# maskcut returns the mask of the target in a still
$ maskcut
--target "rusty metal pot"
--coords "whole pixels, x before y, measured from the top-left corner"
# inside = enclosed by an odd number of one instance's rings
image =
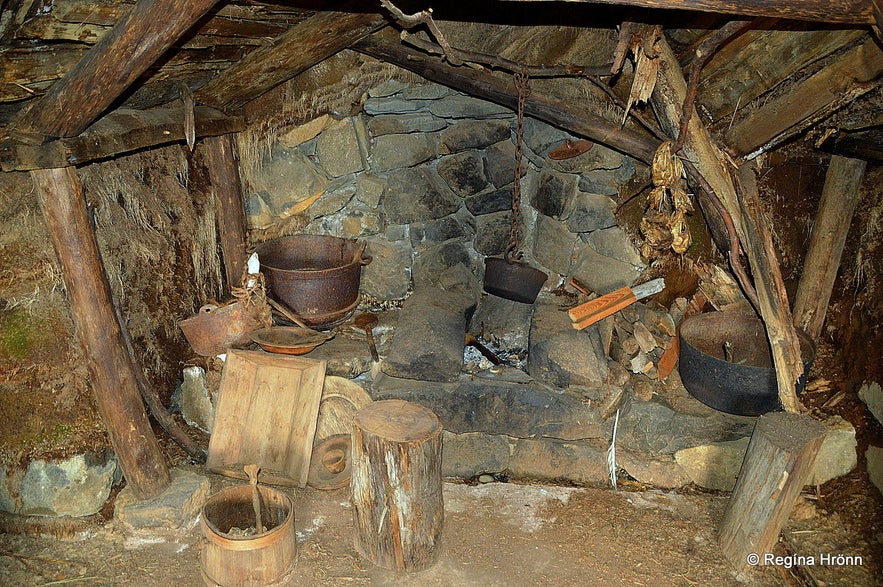
[[[292,235],[264,243],[256,249],[266,281],[270,295],[285,304],[309,326],[316,329],[328,329],[345,321],[358,305],[361,268],[371,262],[371,257],[364,254],[364,246],[353,240],[324,235]]]
[[[195,352],[203,356],[215,356],[227,352],[229,347],[246,344],[251,341],[251,333],[262,326],[256,308],[246,308],[240,301],[224,306],[209,304],[202,306],[195,315],[179,322],[179,326]]]
[[[680,345],[679,372],[684,386],[694,397],[712,408],[735,415],[756,416],[781,409],[773,359],[763,322],[754,316],[730,312],[713,312],[689,317],[680,326]],[[815,355],[815,344],[806,333],[798,330],[804,373],[796,384],[797,394],[801,393]]]

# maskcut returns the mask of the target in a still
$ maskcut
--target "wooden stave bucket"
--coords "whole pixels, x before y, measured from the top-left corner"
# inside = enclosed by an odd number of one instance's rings
[[[230,523],[217,524],[214,509],[225,505],[238,507],[236,521],[246,527],[254,525],[253,490],[249,484],[224,489],[209,498],[203,507],[200,524],[205,539],[201,553],[201,572],[204,583],[211,587],[268,587],[288,585],[296,560],[296,537],[294,525],[294,509],[292,500],[282,492],[265,486],[259,486],[262,504],[262,522],[270,529],[258,535],[245,537],[231,537],[227,535]]]

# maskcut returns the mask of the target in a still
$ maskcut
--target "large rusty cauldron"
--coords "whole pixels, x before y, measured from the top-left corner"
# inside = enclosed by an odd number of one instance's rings
[[[696,399],[717,410],[737,415],[754,416],[781,409],[772,354],[763,323],[757,317],[733,312],[712,312],[693,316],[684,320],[679,330],[680,343],[679,373],[685,387]],[[815,344],[805,332],[797,330],[804,371],[796,385],[797,394],[802,393],[815,353]]]
[[[264,243],[256,249],[267,284],[270,296],[285,304],[309,326],[318,329],[327,329],[343,322],[349,317],[358,305],[361,266],[369,264],[372,258],[364,255],[364,246],[353,240],[324,235],[292,235]]]

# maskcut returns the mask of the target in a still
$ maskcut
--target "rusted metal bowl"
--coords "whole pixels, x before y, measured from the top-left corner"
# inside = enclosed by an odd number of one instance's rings
[[[679,372],[685,388],[697,399],[714,409],[736,415],[755,416],[781,409],[772,354],[763,323],[755,316],[729,312],[712,312],[688,317],[680,327],[680,343]],[[808,372],[815,356],[814,342],[806,333],[798,330],[804,373],[797,384],[797,394],[802,393]]]
[[[548,277],[546,273],[538,269],[530,267],[522,262],[496,257],[486,257],[485,262],[485,270],[483,286],[484,292],[517,302],[532,304]]]
[[[220,306],[210,304],[202,306],[198,312],[192,317],[182,320],[178,323],[185,337],[195,352],[203,356],[214,356],[225,353],[229,347],[247,344],[250,340],[251,332],[261,327],[261,323],[253,312],[247,308],[239,301],[228,305]]]
[[[270,295],[288,306],[307,326],[317,329],[328,329],[344,322],[352,313],[358,304],[361,268],[371,262],[371,257],[364,255],[364,246],[353,240],[324,235],[292,235],[264,243],[256,249],[269,291]]]

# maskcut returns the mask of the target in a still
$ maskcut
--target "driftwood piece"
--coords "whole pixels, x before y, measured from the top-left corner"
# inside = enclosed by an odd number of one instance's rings
[[[140,499],[153,498],[170,484],[170,476],[158,444],[148,421],[137,385],[133,365],[126,351],[112,303],[109,285],[100,260],[99,252],[86,207],[81,184],[73,167],[35,171],[31,173],[53,245],[61,265],[78,338],[84,352],[96,401],[124,475],[135,496]]]
[[[380,14],[370,13],[321,12],[292,27],[266,47],[254,51],[241,61],[207,84],[196,93],[197,100],[224,110],[236,110],[268,90],[286,81],[346,47],[351,43],[386,25],[386,21]]]
[[[206,138],[200,151],[204,157],[216,203],[219,242],[227,281],[228,289],[239,286],[246,269],[247,243],[246,217],[234,141],[231,134]]]
[[[428,408],[401,400],[385,400],[371,403],[356,414],[353,425],[352,440],[353,455],[351,487],[355,529],[355,548],[361,555],[374,564],[390,570],[413,571],[424,569],[435,561],[444,521],[441,475],[442,443],[442,426],[437,416]]]
[[[833,289],[850,224],[859,199],[861,185],[867,163],[862,160],[833,156],[830,161],[821,198],[795,299],[793,316],[795,324],[806,332],[816,342],[821,333],[829,300]]]
[[[453,67],[443,62],[441,58],[423,53],[403,46],[395,36],[391,38],[382,34],[375,34],[361,40],[350,47],[355,50],[411,71],[427,79],[513,109],[517,107],[517,94],[510,76],[497,76],[490,72],[463,67]],[[524,107],[525,114],[602,144],[647,163],[651,162],[655,151],[660,141],[644,133],[621,127],[617,123],[593,116],[580,104],[570,103],[544,96],[534,91],[526,101]]]
[[[719,528],[718,537],[723,552],[737,570],[743,571],[753,565],[764,564],[764,554],[772,552],[782,526],[787,520],[803,486],[810,480],[815,459],[825,435],[824,425],[808,416],[783,412],[772,412],[759,417],[753,433],[732,495]],[[751,555],[761,557],[755,560]]]
[[[729,149],[736,155],[749,155],[772,148],[788,138],[802,131],[834,111],[853,102],[856,98],[880,86],[880,77],[883,72],[883,52],[873,38],[842,54],[838,60],[794,87],[790,92],[765,104],[748,118],[732,127],[726,134],[725,139]]]
[[[28,111],[15,122],[17,129],[24,132],[33,132],[49,137],[69,137],[78,135],[104,111],[185,32],[212,7],[216,0],[140,0],[87,54]]]
[[[34,145],[12,139],[0,143],[0,167],[4,171],[18,171],[64,167],[70,165],[80,165],[96,160],[115,156],[141,149],[153,147],[185,140],[184,117],[180,106],[146,111],[119,108],[97,121],[79,136],[51,141],[42,145]],[[194,111],[196,137],[220,135],[245,130],[243,118],[229,117],[209,107],[197,106]]]
[[[787,298],[767,226],[761,218],[753,172],[742,173],[742,198],[737,197],[736,185],[724,163],[725,157],[713,142],[707,129],[694,113],[687,126],[683,151],[685,156],[713,189],[732,218],[737,233],[752,266],[754,283],[759,300],[759,311],[764,322],[773,352],[781,402],[787,411],[800,411],[801,405],[796,395],[795,384],[803,369],[800,359],[799,343],[791,319]],[[674,136],[679,127],[682,104],[687,94],[686,84],[677,61],[668,44],[662,39],[660,76],[651,103],[666,131]],[[749,204],[742,206],[747,198]]]

